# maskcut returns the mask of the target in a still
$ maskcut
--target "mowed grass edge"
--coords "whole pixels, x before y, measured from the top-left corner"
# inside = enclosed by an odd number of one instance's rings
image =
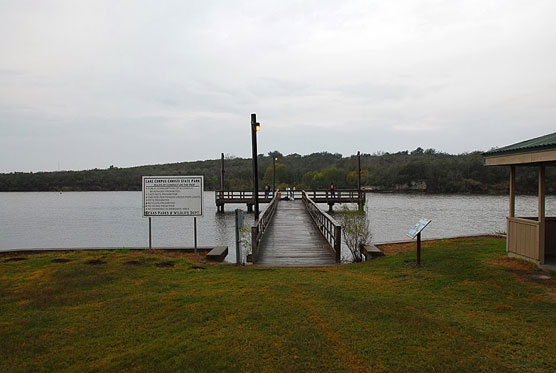
[[[11,254],[0,257],[0,371],[56,370],[88,370],[277,371],[395,371],[418,370],[467,371],[548,371],[556,369],[556,285],[553,280],[538,280],[533,265],[505,257],[503,238],[481,237],[427,242],[423,245],[422,267],[416,267],[414,249],[364,263],[326,268],[265,268],[199,263],[199,257],[167,252],[131,252],[113,251],[49,253],[26,255]],[[23,257],[22,261],[8,261],[14,257]]]

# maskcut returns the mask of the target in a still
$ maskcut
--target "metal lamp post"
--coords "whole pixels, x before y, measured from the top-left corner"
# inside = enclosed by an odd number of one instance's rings
[[[258,177],[257,154],[257,141],[256,136],[258,131],[260,131],[260,124],[256,120],[256,114],[251,114],[251,124],[252,146],[253,172],[254,198],[254,206],[255,220],[259,220],[259,208],[258,185]]]
[[[276,162],[278,159],[278,157],[276,155],[273,159],[273,195],[275,194],[276,186],[275,188],[276,176]]]
[[[358,164],[357,165],[358,171],[357,175],[358,179],[357,180],[358,200],[361,201],[362,196],[361,185],[361,160],[360,151],[358,151],[357,154],[357,160]],[[358,208],[361,212],[362,211],[364,207],[362,203],[360,202],[359,201]]]
[[[357,187],[359,195],[361,192],[361,164],[360,151],[357,152],[357,156],[358,166],[357,164],[358,170],[358,180]]]

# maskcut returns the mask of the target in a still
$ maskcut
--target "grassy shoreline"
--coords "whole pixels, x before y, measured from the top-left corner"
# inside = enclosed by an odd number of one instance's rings
[[[202,263],[195,255],[167,252],[109,251],[19,254],[0,256],[0,371],[57,370],[91,370],[284,371],[446,370],[451,371],[490,370],[548,371],[556,369],[556,282],[536,278],[537,270],[530,264],[505,257],[504,240],[490,237],[426,241],[423,246],[423,268],[414,267],[415,252],[402,250],[393,255],[365,263],[328,268],[264,268]],[[20,261],[9,261],[15,257],[26,258]]]

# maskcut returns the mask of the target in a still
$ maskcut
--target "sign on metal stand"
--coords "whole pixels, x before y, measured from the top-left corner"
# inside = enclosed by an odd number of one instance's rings
[[[236,248],[236,264],[240,265],[243,264],[243,258],[241,254],[241,229],[243,228],[244,222],[244,218],[243,211],[240,209],[236,209],[235,212],[235,226]]]
[[[204,176],[143,176],[142,181],[143,203],[143,216],[149,218],[149,248],[152,248],[151,217],[194,217],[194,240],[195,254],[197,251],[197,217],[202,216],[203,212],[203,200],[204,180]]]
[[[430,224],[431,220],[429,219],[421,218],[416,224],[407,234],[411,239],[417,237],[417,265],[420,266],[421,262],[421,234],[422,230]]]

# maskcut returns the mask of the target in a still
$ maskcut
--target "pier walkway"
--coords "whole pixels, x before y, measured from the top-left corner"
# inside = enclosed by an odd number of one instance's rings
[[[318,230],[303,202],[299,200],[291,200],[289,201],[282,201],[278,204],[272,220],[265,232],[259,247],[259,252],[256,264],[260,266],[293,266],[297,267],[308,266],[327,266],[336,264],[335,254],[330,245]]]

